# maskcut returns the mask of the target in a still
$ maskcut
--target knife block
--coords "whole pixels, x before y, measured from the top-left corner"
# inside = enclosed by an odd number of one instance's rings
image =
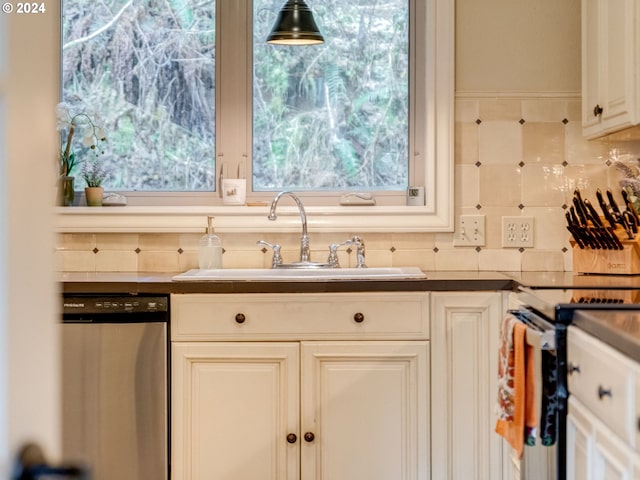
[[[620,250],[580,248],[571,236],[570,241],[573,251],[573,272],[582,273],[616,275],[640,275],[640,231],[634,240],[629,240],[626,232],[622,227],[618,227],[614,232],[621,242],[624,248]]]

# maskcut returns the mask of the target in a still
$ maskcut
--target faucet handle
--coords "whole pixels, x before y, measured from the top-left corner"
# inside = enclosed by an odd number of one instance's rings
[[[281,265],[283,261],[281,254],[281,244],[271,244],[267,242],[262,240],[258,240],[255,245],[268,247],[273,250],[273,254],[271,268],[276,268]]]
[[[329,256],[327,262],[331,268],[338,268],[340,267],[338,258],[337,253],[338,248],[345,246],[354,244],[353,240],[348,240],[341,243],[333,243],[329,245]]]
[[[357,235],[352,237],[351,242],[356,245],[357,249],[357,254],[356,252],[357,259],[357,263],[356,268],[366,268],[367,266],[365,262],[365,245],[364,241]]]

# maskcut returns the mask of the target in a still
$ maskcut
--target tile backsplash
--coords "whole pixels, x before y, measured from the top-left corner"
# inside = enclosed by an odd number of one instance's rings
[[[477,98],[463,97],[456,100],[455,143],[455,214],[485,215],[486,242],[484,247],[453,247],[454,233],[368,233],[362,235],[366,245],[366,257],[368,266],[394,266],[417,265],[426,270],[537,271],[572,271],[572,257],[564,214],[577,186],[584,196],[595,200],[596,188],[618,190],[619,173],[610,165],[614,159],[634,160],[640,157],[640,141],[628,140],[629,136],[615,136],[589,141],[582,137],[580,119],[580,102],[578,98]],[[59,234],[56,254],[59,271],[177,272],[197,267],[197,243],[201,234],[74,234]],[[284,262],[298,260],[299,234],[230,234],[220,233],[224,248],[223,261],[225,267],[269,267],[272,253],[255,246],[258,239],[283,245]],[[502,216],[529,216],[534,218],[534,247],[525,249],[503,248],[501,234]],[[326,261],[327,245],[343,240],[344,234],[311,233],[312,261]],[[355,266],[355,251],[340,250],[341,266]]]

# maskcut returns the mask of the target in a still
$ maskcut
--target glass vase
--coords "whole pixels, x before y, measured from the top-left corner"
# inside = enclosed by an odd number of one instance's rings
[[[58,199],[57,204],[60,206],[69,206],[73,205],[74,200],[75,196],[74,187],[74,176],[63,176],[59,178],[58,187]]]

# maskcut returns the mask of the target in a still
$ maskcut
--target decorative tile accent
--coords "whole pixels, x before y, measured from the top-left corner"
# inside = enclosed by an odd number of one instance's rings
[[[390,249],[390,250],[392,253],[396,251],[396,248],[392,246]]]
[[[180,254],[184,253],[184,250],[182,248],[178,248],[177,252]]]
[[[475,164],[476,167],[479,167],[483,164],[479,161],[477,161]]]
[[[562,123],[566,125],[567,124],[569,123],[569,120],[566,118],[565,117],[562,121]]]
[[[482,123],[481,119],[478,118],[475,123],[478,125],[480,125]]]
[[[96,247],[92,250],[94,254],[97,254],[99,251],[100,250]]]
[[[525,120],[521,118],[518,123],[520,123],[520,125],[523,125],[525,122]]]
[[[139,254],[141,251],[141,249],[139,248],[137,248],[133,251],[137,254]]]

